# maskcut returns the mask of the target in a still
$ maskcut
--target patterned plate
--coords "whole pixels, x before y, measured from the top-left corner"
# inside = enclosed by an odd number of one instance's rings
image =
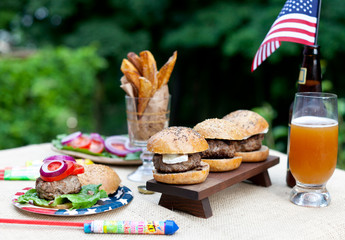
[[[71,210],[67,209],[59,209],[40,207],[29,203],[23,204],[15,202],[19,196],[25,194],[31,187],[26,188],[16,193],[12,199],[13,204],[20,209],[26,211],[41,214],[59,216],[78,216],[95,214],[105,212],[119,208],[130,203],[133,198],[133,194],[131,190],[125,186],[120,186],[117,191],[113,194],[109,195],[108,198],[103,198],[98,201],[94,206],[90,208],[74,209]]]

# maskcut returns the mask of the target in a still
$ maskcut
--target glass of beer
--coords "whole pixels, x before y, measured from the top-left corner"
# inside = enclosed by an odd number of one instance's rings
[[[290,169],[296,180],[296,185],[292,190],[290,197],[291,202],[297,205],[309,207],[321,207],[328,206],[330,202],[330,195],[326,188],[326,184],[332,175],[335,169],[337,161],[338,143],[338,121],[337,98],[336,94],[316,92],[307,92],[303,93],[296,93],[294,103],[290,134],[290,152],[289,159]]]

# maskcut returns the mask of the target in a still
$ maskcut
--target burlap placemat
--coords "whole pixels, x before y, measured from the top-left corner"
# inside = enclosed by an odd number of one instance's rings
[[[116,238],[129,239],[257,239],[345,239],[345,190],[344,186],[345,178],[345,172],[337,169],[327,186],[332,198],[331,205],[325,208],[316,209],[299,207],[289,202],[289,194],[291,189],[285,185],[286,161],[286,155],[271,150],[270,155],[278,155],[281,163],[269,169],[272,184],[269,188],[255,186],[247,183],[240,183],[226,189],[210,197],[210,202],[213,212],[213,217],[206,219],[198,218],[182,212],[169,210],[157,205],[161,194],[146,195],[140,194],[137,189],[138,184],[127,180],[127,175],[137,168],[132,166],[112,166],[122,179],[122,184],[128,187],[133,191],[134,199],[129,205],[104,213],[79,217],[56,217],[24,212],[14,207],[11,202],[14,193],[25,187],[34,186],[34,181],[0,181],[0,218],[74,221],[97,220],[174,220],[180,228],[173,236],[128,235],[94,234],[85,234],[83,230],[74,228],[20,225],[0,224],[0,239],[31,239],[35,240],[44,237],[50,240],[57,239],[112,239]],[[0,169],[9,166],[23,166],[27,160],[40,160],[56,153],[51,150],[50,144],[41,144],[0,151]]]

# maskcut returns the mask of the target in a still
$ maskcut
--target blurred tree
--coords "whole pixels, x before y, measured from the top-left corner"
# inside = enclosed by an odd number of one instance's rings
[[[97,130],[105,134],[122,133],[125,129],[125,124],[123,92],[119,87],[119,79],[122,74],[119,70],[122,58],[130,51],[138,52],[145,49],[151,50],[160,66],[167,60],[174,50],[178,50],[178,60],[169,85],[173,96],[171,125],[179,125],[192,126],[205,118],[220,117],[235,109],[244,108],[250,109],[269,103],[277,113],[272,122],[273,127],[287,125],[288,109],[296,89],[296,82],[302,58],[302,45],[291,43],[285,43],[253,73],[249,72],[253,57],[265,35],[283,7],[285,0],[197,0],[182,1],[160,0],[107,0],[100,2],[88,0],[25,0],[17,1],[3,0],[0,5],[0,28],[5,29],[13,35],[12,43],[16,46],[41,48],[46,45],[66,45],[72,47],[79,47],[95,43],[98,47],[98,53],[109,61],[109,67],[99,75],[99,82],[96,89],[98,98]],[[341,79],[342,59],[345,52],[344,37],[345,17],[343,13],[345,2],[340,0],[329,0],[322,5],[319,39],[323,61],[324,78],[332,81],[336,94],[343,96],[341,90],[345,84]],[[283,145],[279,150],[285,150]]]
[[[0,91],[1,95],[0,102],[0,149],[14,147],[34,143],[45,142],[55,138],[56,134],[75,131],[77,127],[81,130],[89,132],[93,131],[94,127],[93,115],[95,106],[95,99],[94,90],[96,83],[96,75],[99,70],[106,67],[106,63],[104,59],[97,56],[95,47],[85,47],[74,50],[69,49],[65,47],[59,47],[55,49],[41,50],[25,57],[4,57],[0,59]]]

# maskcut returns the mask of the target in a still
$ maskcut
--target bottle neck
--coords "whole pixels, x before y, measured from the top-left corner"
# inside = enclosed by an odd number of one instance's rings
[[[303,56],[303,60],[298,81],[298,87],[297,91],[300,92],[320,92],[322,91],[321,80],[321,76],[320,53],[320,46],[316,46],[312,45],[314,46],[304,46]]]

